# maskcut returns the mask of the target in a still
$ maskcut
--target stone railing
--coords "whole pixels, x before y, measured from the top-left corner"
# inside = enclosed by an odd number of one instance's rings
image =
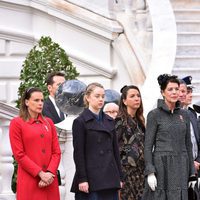
[[[9,128],[10,120],[14,117],[18,115],[18,109],[10,106],[4,103],[0,102],[0,199],[7,200],[14,200],[16,195],[12,192],[11,185],[11,181],[14,169],[13,162],[12,153],[9,140]],[[61,200],[74,200],[74,194],[70,193],[70,189],[74,173],[73,154],[72,142],[71,127],[74,117],[68,117],[65,122],[65,131],[61,131],[61,129],[58,129],[58,134],[62,155],[60,164],[59,168],[61,175],[61,186],[59,186]]]
[[[9,140],[9,128],[10,120],[15,116],[18,114],[18,110],[5,104],[0,102],[0,199],[9,200],[14,200],[16,195],[12,192],[11,187],[11,181],[14,168],[13,163],[12,153]]]

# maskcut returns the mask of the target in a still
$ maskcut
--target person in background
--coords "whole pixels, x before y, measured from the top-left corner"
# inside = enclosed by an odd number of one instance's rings
[[[145,123],[143,113],[143,107],[141,95],[138,87],[133,85],[128,86],[124,86],[121,90],[121,96],[119,108],[119,113],[115,120],[115,128],[117,133],[119,146],[120,155],[122,167],[122,171],[124,176],[124,180],[122,189],[120,191],[120,200],[140,200],[142,196],[144,185],[144,141]]]
[[[186,100],[187,90],[187,86],[184,80],[180,79],[178,79],[179,81],[179,95],[178,99],[180,102],[181,109],[182,108],[186,108]]]
[[[71,189],[71,192],[75,192],[75,200],[113,200],[117,199],[117,192],[121,187],[122,183],[121,182],[122,175],[119,154],[117,139],[114,124],[114,120],[112,119],[103,112],[102,109],[104,102],[105,91],[102,85],[98,83],[92,83],[87,86],[84,98],[86,106],[86,109],[74,120],[72,128],[73,141],[74,153],[74,159],[76,171],[74,177]]]
[[[17,117],[11,120],[9,132],[11,146],[14,156],[17,161],[18,165],[17,180],[17,200],[58,200],[60,199],[58,186],[58,182],[56,174],[60,159],[61,154],[57,136],[56,130],[53,123],[51,119],[43,117],[41,113],[43,108],[43,95],[42,91],[38,88],[31,87],[26,90],[23,95],[21,101],[19,117]]]
[[[191,82],[192,80],[192,76],[187,76],[182,79],[186,84],[187,88],[187,92],[186,96],[185,105],[186,108],[190,109],[190,107],[189,107],[192,103],[192,98],[193,88],[194,88]]]
[[[60,72],[53,72],[48,75],[46,80],[47,86],[49,93],[49,97],[44,101],[43,112],[42,110],[43,115],[52,119],[54,123],[55,124],[56,124],[64,120],[65,119],[65,115],[64,114],[57,106],[55,100],[55,95],[58,88],[64,81],[65,83],[65,74]]]
[[[110,116],[111,118],[115,119],[119,111],[119,107],[116,103],[112,102],[108,102],[110,103],[106,103],[103,108],[103,112]]]
[[[182,79],[186,84],[187,88],[186,100],[185,101],[183,108],[185,108],[186,109],[189,116],[190,122],[190,126],[191,138],[193,155],[194,161],[194,165],[196,170],[196,174],[198,174],[200,167],[200,131],[197,118],[197,114],[194,109],[192,105],[192,98],[193,86],[191,82],[192,81],[192,77],[190,76],[186,76],[186,77]]]
[[[176,76],[165,74],[163,74],[158,77],[158,81],[163,99],[158,99],[157,107],[148,113],[147,118],[147,122],[145,136],[144,154],[145,160],[145,175],[146,177],[145,188],[143,196],[143,200],[188,200],[188,181],[190,177],[195,176],[195,172],[193,160],[191,139],[190,136],[190,121],[186,110],[180,108],[180,102],[178,101],[179,93],[179,81]],[[193,188],[196,181],[192,182]]]

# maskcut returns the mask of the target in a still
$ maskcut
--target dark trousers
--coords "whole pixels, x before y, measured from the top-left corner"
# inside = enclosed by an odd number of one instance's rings
[[[88,193],[80,192],[75,194],[75,200],[118,200],[118,194],[117,190],[101,190],[103,191],[93,192]]]

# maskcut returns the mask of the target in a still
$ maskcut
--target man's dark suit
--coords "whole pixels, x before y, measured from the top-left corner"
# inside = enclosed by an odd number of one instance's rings
[[[56,110],[54,105],[50,99],[49,96],[44,102],[44,104],[42,114],[47,117],[51,118],[53,120],[54,124],[61,122],[63,119],[61,119]]]
[[[200,131],[197,118],[196,115],[196,113],[195,113],[191,110],[189,108],[188,112],[190,120],[191,124],[192,122],[192,128],[193,126],[194,133],[196,140],[198,148],[197,158],[195,160],[200,163]]]

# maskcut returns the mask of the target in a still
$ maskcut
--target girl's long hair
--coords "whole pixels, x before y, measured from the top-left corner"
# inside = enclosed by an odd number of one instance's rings
[[[118,117],[122,118],[126,123],[127,123],[129,116],[128,112],[127,111],[127,106],[124,104],[123,99],[124,101],[127,97],[128,92],[130,89],[134,89],[138,91],[140,95],[141,96],[141,95],[140,91],[138,87],[134,85],[129,85],[131,86],[125,86],[120,90],[121,94],[120,102],[119,107],[119,112]],[[145,127],[145,120],[143,114],[143,107],[142,98],[141,98],[141,102],[140,106],[137,110],[135,115],[136,119],[143,130]]]

